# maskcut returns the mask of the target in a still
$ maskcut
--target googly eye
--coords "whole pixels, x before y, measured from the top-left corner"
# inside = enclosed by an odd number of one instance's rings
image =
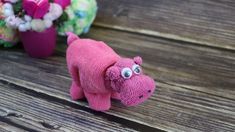
[[[141,67],[140,66],[135,64],[134,66],[133,64],[132,70],[133,70],[135,74],[140,74],[141,72]]]
[[[121,72],[121,74],[124,79],[128,79],[131,78],[132,74],[132,70],[129,68],[123,68]]]

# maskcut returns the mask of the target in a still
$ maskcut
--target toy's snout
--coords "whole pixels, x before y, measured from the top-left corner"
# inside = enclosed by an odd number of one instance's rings
[[[107,74],[108,77],[111,82],[111,86],[113,90],[118,92],[120,95],[121,102],[125,105],[129,106],[133,106],[143,102],[150,97],[153,93],[155,89],[155,83],[153,79],[146,75],[144,75],[141,68],[142,60],[140,57],[135,57],[133,60],[129,59],[122,58],[113,66],[108,69]]]
[[[139,75],[134,77],[129,80],[127,80],[124,82],[120,91],[120,95],[121,101],[124,105],[131,106],[133,106],[138,105],[138,104],[143,102],[150,97],[153,93],[155,89],[155,83],[153,79],[145,75]]]

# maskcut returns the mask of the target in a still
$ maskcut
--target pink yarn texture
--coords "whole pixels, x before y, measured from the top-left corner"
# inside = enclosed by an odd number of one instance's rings
[[[129,106],[134,106],[143,102],[152,95],[155,89],[155,83],[153,79],[146,75],[144,75],[140,67],[142,63],[141,57],[136,57],[132,59],[128,58],[123,58],[118,55],[113,49],[108,46],[103,42],[89,39],[81,39],[72,33],[68,33],[68,39],[67,41],[69,46],[67,50],[66,56],[68,69],[71,75],[72,79],[72,84],[70,90],[71,99],[76,100],[81,99],[85,97],[89,104],[90,108],[98,111],[102,111],[110,109],[111,105],[111,98],[117,99],[121,101],[124,105]]]

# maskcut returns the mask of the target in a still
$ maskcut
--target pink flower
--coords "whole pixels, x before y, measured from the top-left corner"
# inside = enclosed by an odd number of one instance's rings
[[[62,6],[63,10],[64,9],[71,4],[71,0],[54,0],[54,3],[56,3]]]
[[[40,18],[41,18],[48,12],[49,8],[50,5],[48,0],[23,0],[23,7],[27,14],[28,15],[32,17],[37,19]]]

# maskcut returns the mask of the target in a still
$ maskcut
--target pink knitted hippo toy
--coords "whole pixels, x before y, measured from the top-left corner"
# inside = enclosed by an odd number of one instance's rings
[[[133,57],[135,59],[123,58],[118,55],[108,46],[104,43],[100,41],[96,41],[88,39],[81,39],[72,33],[68,33],[68,39],[67,41],[69,46],[66,55],[68,68],[70,73],[72,77],[72,84],[70,90],[70,94],[73,100],[80,99],[86,97],[90,107],[95,110],[100,111],[108,110],[111,106],[111,98],[121,100],[122,103],[127,106],[133,106],[138,104],[146,100],[153,93],[155,88],[155,84],[154,80],[147,76],[143,74],[140,66],[142,63],[142,59],[139,57]]]

